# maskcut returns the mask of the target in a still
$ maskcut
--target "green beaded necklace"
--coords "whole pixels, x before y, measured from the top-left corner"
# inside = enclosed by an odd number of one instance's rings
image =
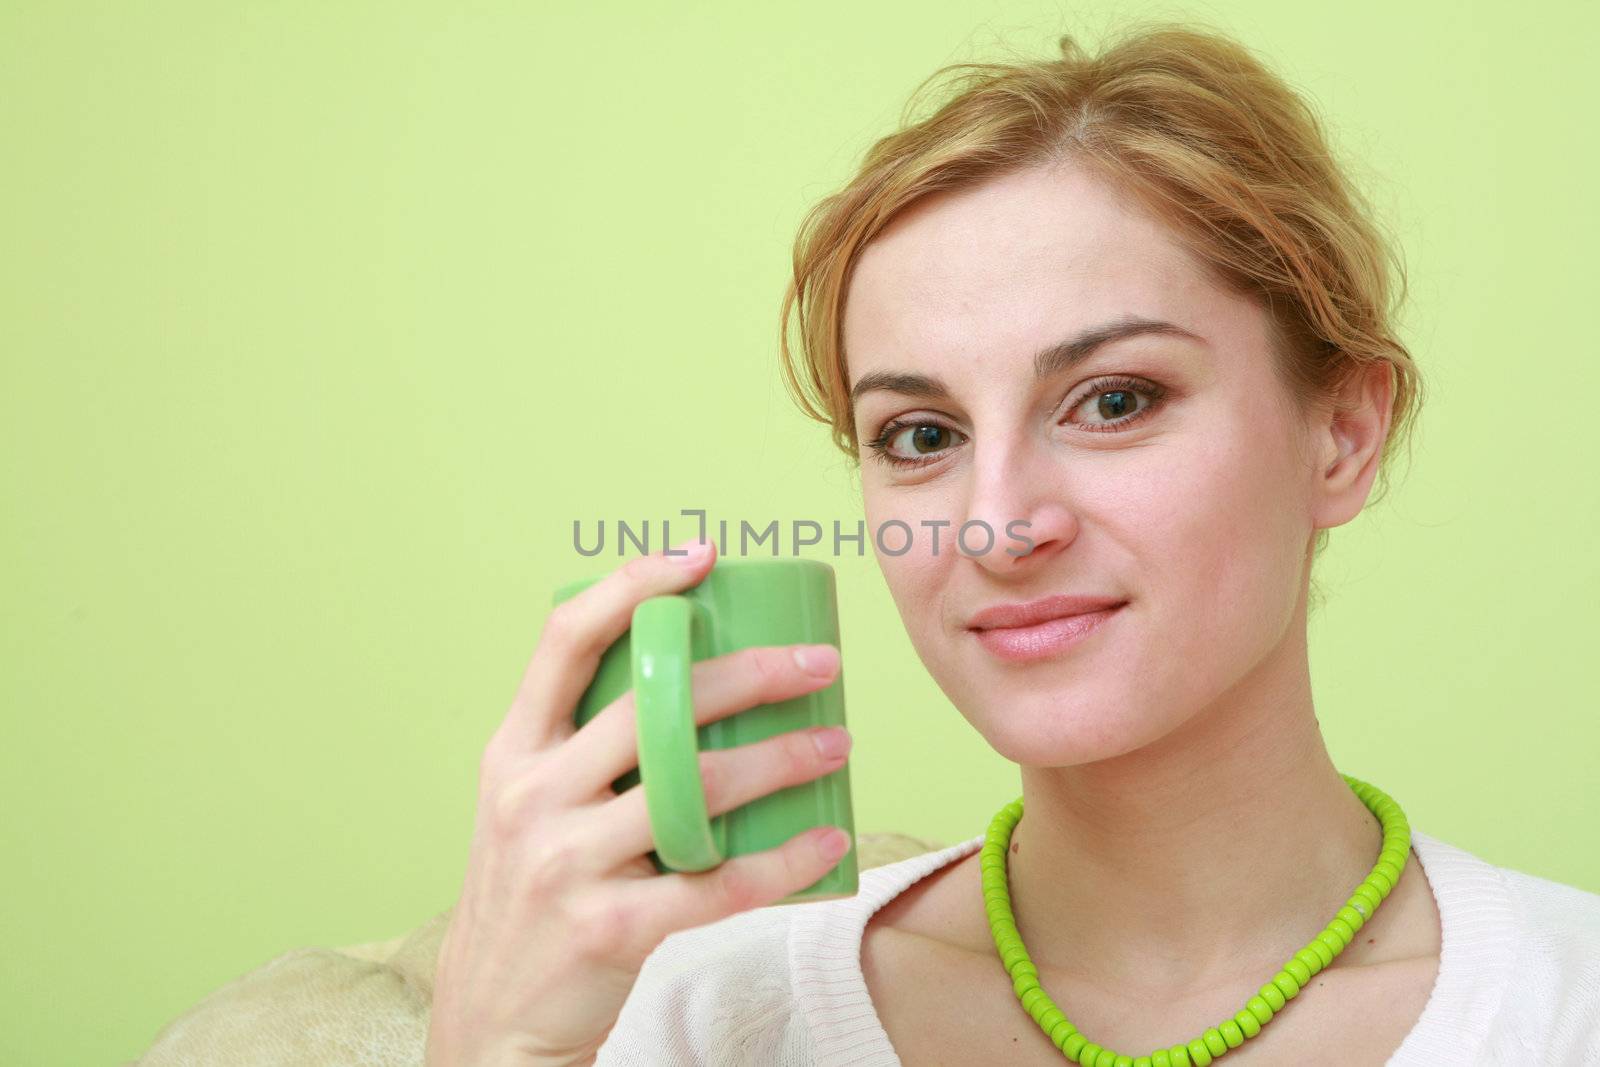
[[[1410,826],[1400,806],[1379,788],[1348,775],[1340,775],[1383,826],[1383,846],[1375,866],[1324,930],[1299,951],[1246,1003],[1245,1008],[1189,1042],[1136,1057],[1119,1054],[1090,1041],[1073,1026],[1039,986],[1037,969],[1023,946],[1011,907],[1007,876],[1007,860],[1011,835],[1024,810],[1022,796],[1002,808],[992,820],[981,853],[980,864],[985,905],[994,942],[1022,1005],[1068,1060],[1086,1067],[1207,1067],[1213,1060],[1257,1034],[1309,980],[1342,951],[1399,880],[1410,851]]]

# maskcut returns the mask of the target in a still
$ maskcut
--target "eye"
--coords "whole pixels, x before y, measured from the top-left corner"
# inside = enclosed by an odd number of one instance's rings
[[[1113,377],[1096,381],[1069,409],[1069,416],[1092,404],[1090,414],[1109,421],[1101,422],[1073,423],[1092,432],[1117,432],[1127,425],[1141,420],[1158,406],[1165,394],[1165,389],[1152,383],[1124,377]],[[1148,398],[1148,402],[1139,408],[1136,398],[1141,395]]]
[[[934,461],[956,443],[955,438],[966,439],[959,432],[937,423],[890,421],[868,444],[879,460],[896,467],[918,467]],[[892,449],[891,445],[898,445],[898,451]]]

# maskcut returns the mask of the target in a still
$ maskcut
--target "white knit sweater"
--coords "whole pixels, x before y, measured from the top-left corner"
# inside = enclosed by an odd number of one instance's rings
[[[895,1067],[901,1063],[873,1007],[859,964],[864,925],[874,912],[922,877],[979,849],[983,834],[947,848],[861,872],[860,891],[853,897],[757,909],[671,935],[651,954],[598,1058],[599,1067],[668,1067],[758,1065],[762,1067]],[[1439,1064],[1600,1065],[1600,895],[1495,865],[1413,829],[1412,842],[1435,896],[1443,927],[1439,974],[1421,1017],[1385,1067],[1434,1067]]]

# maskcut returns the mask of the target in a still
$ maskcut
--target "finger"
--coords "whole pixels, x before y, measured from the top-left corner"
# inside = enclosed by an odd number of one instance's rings
[[[593,681],[601,656],[630,626],[634,608],[652,596],[677,593],[698,583],[714,563],[715,550],[710,542],[685,542],[673,551],[688,550],[686,555],[658,553],[637,557],[551,610],[512,704],[495,738],[512,752],[527,752],[557,744],[576,731],[574,717],[580,696]]]
[[[673,872],[650,878],[609,882],[594,891],[602,898],[595,905],[627,919],[617,934],[629,953],[647,952],[673,932],[713,922],[758,907],[771,905],[811,885],[835,867],[845,853],[830,857],[820,847],[833,828],[820,826],[797,835],[775,848],[733,858],[706,872]]]
[[[709,816],[716,817],[778,790],[817,779],[845,767],[850,746],[850,735],[840,727],[839,746],[825,750],[818,742],[829,728],[815,727],[784,732],[756,742],[727,749],[700,752],[700,772]],[[655,848],[642,782],[592,809],[586,834],[595,846],[581,861],[589,872],[603,875]]]
[[[827,687],[836,678],[840,665],[838,649],[828,644],[750,647],[693,664],[690,677],[695,725],[699,726],[759,705],[775,703]],[[566,743],[571,765],[584,771],[567,776],[572,792],[566,796],[574,802],[605,797],[612,782],[638,766],[637,707],[635,691],[631,689],[606,706]]]

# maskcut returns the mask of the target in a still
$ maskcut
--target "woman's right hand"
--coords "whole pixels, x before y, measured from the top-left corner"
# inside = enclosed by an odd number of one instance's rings
[[[575,712],[604,652],[628,629],[635,606],[651,596],[679,593],[708,574],[716,554],[708,542],[690,556],[643,555],[551,610],[514,701],[482,754],[477,812],[464,883],[439,952],[426,1054],[428,1067],[592,1064],[650,953],[671,933],[776,902],[818,881],[850,847],[824,855],[827,826],[799,834],[773,849],[728,859],[710,871],[658,873],[647,855],[654,846],[642,784],[617,795],[611,784],[638,764],[634,698],[631,689],[577,730]],[[828,644],[750,648],[693,664],[694,717],[698,725],[826,687],[838,673],[838,651]],[[714,817],[774,791],[840,769],[849,746],[848,733],[837,727],[837,754],[824,755],[815,742],[822,729],[796,730],[732,749],[700,753],[708,812]]]

